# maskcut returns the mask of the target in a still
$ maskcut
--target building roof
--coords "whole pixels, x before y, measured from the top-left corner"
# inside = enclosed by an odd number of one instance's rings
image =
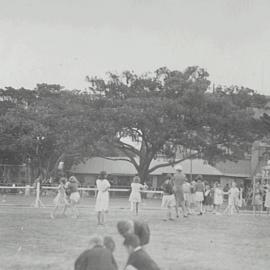
[[[244,160],[240,160],[236,162],[231,161],[219,162],[215,165],[216,168],[220,171],[221,171],[224,176],[240,177],[247,178],[251,176],[251,165],[250,160],[246,159]]]
[[[73,173],[84,174],[98,174],[102,171],[106,171],[108,174],[115,175],[128,175],[132,176],[138,173],[137,172],[133,165],[127,161],[119,160],[118,161],[119,157],[115,157],[108,159],[103,158],[99,157],[95,157],[88,159],[85,163],[81,163],[73,167],[72,170]],[[191,166],[192,168],[192,174],[209,175],[214,175],[219,176],[223,174],[217,169],[211,166],[200,159],[191,160],[186,160],[180,163],[183,168],[183,172],[186,174],[191,174]],[[175,173],[175,169],[171,166],[167,166],[165,167],[159,168],[152,172],[151,175],[171,174]],[[152,168],[157,165],[164,163],[166,161],[157,159],[152,161],[149,168]]]

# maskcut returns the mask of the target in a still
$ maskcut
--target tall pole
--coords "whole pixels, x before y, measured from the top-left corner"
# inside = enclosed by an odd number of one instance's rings
[[[192,158],[190,160],[190,182],[192,182],[193,169]]]

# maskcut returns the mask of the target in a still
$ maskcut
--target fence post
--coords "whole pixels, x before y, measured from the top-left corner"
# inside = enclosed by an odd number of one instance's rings
[[[41,207],[40,206],[40,183],[38,180],[36,188],[36,199],[34,207],[37,208]]]

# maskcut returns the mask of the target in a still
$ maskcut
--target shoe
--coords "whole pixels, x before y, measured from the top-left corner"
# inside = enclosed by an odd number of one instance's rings
[[[169,218],[170,221],[174,221],[174,219],[173,218]]]
[[[169,220],[167,219],[161,219],[165,222]]]
[[[187,218],[188,218],[188,215],[185,215],[182,217]]]

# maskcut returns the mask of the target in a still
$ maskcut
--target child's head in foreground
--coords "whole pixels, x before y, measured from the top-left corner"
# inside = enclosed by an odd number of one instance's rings
[[[126,235],[123,245],[125,246],[129,254],[133,252],[134,250],[135,249],[140,246],[140,241],[137,235],[133,234],[130,234]]]
[[[118,231],[121,235],[125,237],[126,235],[134,232],[134,230],[133,226],[132,221],[129,220],[127,221],[122,220],[117,223],[117,227]]]
[[[90,249],[93,248],[97,246],[101,246],[103,245],[103,241],[101,236],[99,235],[92,235],[90,238],[89,243],[89,247]]]
[[[111,251],[113,253],[115,249],[116,246],[114,241],[112,237],[108,236],[105,236],[103,240],[103,243],[104,247]]]

